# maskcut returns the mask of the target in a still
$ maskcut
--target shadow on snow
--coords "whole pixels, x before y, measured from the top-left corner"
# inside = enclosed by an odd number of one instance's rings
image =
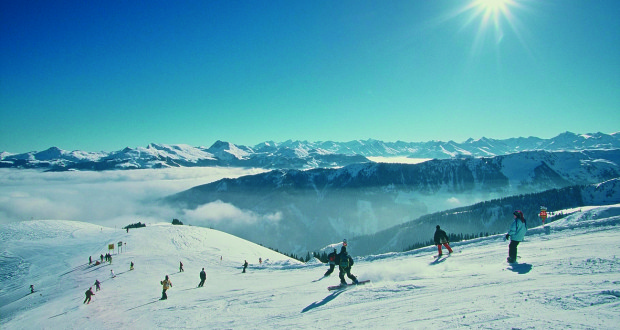
[[[333,293],[329,295],[322,300],[318,302],[315,302],[309,305],[302,310],[301,313],[304,313],[313,309],[324,305],[336,298],[339,295],[345,291],[346,290],[341,290]]]
[[[531,264],[523,263],[518,263],[520,264],[515,264],[508,267],[508,269],[519,274],[525,274],[530,272],[532,268],[532,266]]]

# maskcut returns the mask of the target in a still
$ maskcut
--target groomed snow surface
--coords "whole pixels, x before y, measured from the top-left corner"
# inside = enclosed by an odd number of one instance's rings
[[[409,252],[357,258],[352,271],[360,279],[370,279],[372,283],[338,291],[327,291],[327,287],[338,283],[337,271],[329,277],[321,278],[327,267],[315,261],[303,264],[262,247],[218,231],[205,228],[159,224],[126,232],[81,222],[59,221],[31,221],[5,225],[0,231],[0,329],[144,329],[167,328],[203,329],[456,329],[617,329],[620,320],[620,205],[584,209],[550,224],[549,234],[542,228],[531,228],[525,242],[519,245],[519,264],[511,267],[505,262],[508,246],[501,235],[453,244],[454,254],[434,262],[436,247],[429,247]],[[124,246],[122,252],[114,251],[112,264],[89,266],[87,260],[108,252],[107,245],[121,241]],[[83,304],[85,292],[97,279],[103,283],[89,305]],[[168,300],[160,301],[164,275],[170,275],[173,286],[168,292]],[[208,273],[204,288],[197,288],[200,271],[204,266]],[[246,273],[241,272],[244,259],[251,263]],[[184,263],[185,272],[179,273],[179,261]],[[34,284],[36,292],[30,294],[29,284]],[[129,271],[130,261],[135,262],[135,270]],[[110,278],[112,268],[117,276]]]

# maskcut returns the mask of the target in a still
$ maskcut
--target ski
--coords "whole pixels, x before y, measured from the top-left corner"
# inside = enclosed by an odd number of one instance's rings
[[[357,284],[353,283],[348,283],[347,285],[343,285],[329,286],[328,289],[329,291],[343,289],[350,287],[350,286],[363,285],[370,282],[370,280],[366,280],[362,281],[359,281]]]

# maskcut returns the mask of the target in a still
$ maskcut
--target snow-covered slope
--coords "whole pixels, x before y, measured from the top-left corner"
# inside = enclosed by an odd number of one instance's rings
[[[511,268],[506,265],[507,244],[501,235],[459,243],[454,246],[455,254],[434,263],[435,246],[405,253],[395,253],[357,258],[352,273],[363,279],[371,279],[371,284],[330,293],[325,287],[339,283],[336,276],[321,278],[326,268],[318,262],[300,264],[271,251],[220,232],[204,228],[161,224],[126,232],[78,222],[58,221],[36,221],[11,224],[1,228],[0,325],[2,329],[65,329],[69,328],[128,329],[188,328],[193,329],[331,329],[335,327],[398,329],[462,328],[489,329],[616,329],[620,319],[620,279],[616,277],[620,272],[620,240],[620,205],[588,208],[551,224],[549,234],[542,228],[532,228],[519,248],[519,264]],[[87,266],[88,256],[106,253],[107,243],[128,243],[121,253],[114,253],[112,265]],[[102,290],[98,291],[89,305],[83,305],[84,293],[98,278],[102,283]],[[168,292],[168,300],[160,302],[161,280],[169,274],[174,285]],[[204,288],[196,288],[202,266],[206,269],[208,278]],[[243,275],[240,266],[246,258],[251,265]],[[179,261],[183,261],[185,272],[178,273]],[[32,283],[37,291],[30,295],[28,287]],[[111,268],[117,274],[116,278],[108,278]],[[135,270],[129,271],[130,261],[135,263]],[[258,265],[258,257],[265,261]]]

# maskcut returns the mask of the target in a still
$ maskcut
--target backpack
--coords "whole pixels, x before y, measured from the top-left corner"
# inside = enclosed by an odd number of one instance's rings
[[[352,260],[349,256],[348,254],[345,255],[340,257],[340,261],[339,266],[344,269],[351,267],[353,265],[353,261]]]

